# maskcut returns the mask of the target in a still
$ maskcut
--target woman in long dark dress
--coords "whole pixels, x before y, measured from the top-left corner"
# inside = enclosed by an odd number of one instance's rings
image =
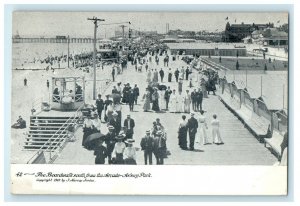
[[[155,86],[154,91],[152,95],[152,101],[153,105],[152,106],[152,110],[153,110],[157,112],[160,110],[159,105],[159,101],[158,103],[159,99],[159,95],[157,90],[158,90]]]
[[[187,131],[188,129],[187,124],[188,122],[186,120],[186,116],[184,115],[183,114],[182,119],[179,125],[178,132],[179,145],[181,149],[187,149]]]
[[[90,135],[93,134],[94,130],[93,132],[93,123],[90,116],[87,116],[87,120],[86,118],[83,125],[83,133],[82,146],[86,147],[88,146],[85,142],[86,138]]]
[[[168,75],[168,82],[172,82],[172,76],[173,74],[170,67]]]

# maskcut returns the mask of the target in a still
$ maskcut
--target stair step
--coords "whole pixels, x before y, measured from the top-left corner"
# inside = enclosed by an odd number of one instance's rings
[[[37,133],[39,134],[29,134],[28,137],[44,136],[51,136],[49,137],[53,136],[66,135],[67,135],[67,133],[63,133],[51,134],[43,134]]]
[[[59,138],[50,136],[51,137],[28,137],[24,138],[27,140],[32,139],[47,139],[45,140],[54,139],[52,140],[57,139],[63,139],[68,135],[65,135]]]
[[[31,117],[31,119],[38,120],[46,120],[50,119],[48,120],[59,119],[66,119],[66,120],[70,118],[74,118],[73,117],[69,116],[71,117],[60,117],[56,116],[52,117],[48,116],[33,116],[35,117]],[[76,117],[75,118],[79,118],[77,117]]]
[[[29,131],[30,133],[45,132],[51,132],[49,133],[54,132],[56,132],[60,129],[53,128],[53,129],[46,128],[48,129],[40,130],[38,128],[36,129],[30,129]]]
[[[60,126],[65,125],[70,125],[75,124],[75,122],[71,122],[69,123],[37,123],[40,125],[38,127],[50,125],[62,125]],[[34,124],[35,125],[31,124],[29,125],[32,126],[38,126]]]
[[[47,128],[52,129],[56,129],[57,127],[57,129],[61,128],[62,125],[57,125],[59,126],[43,126],[43,128],[46,128],[49,129]],[[36,129],[34,128],[38,129],[42,127],[40,126],[29,126],[30,130],[31,128],[34,129]]]
[[[57,150],[55,149],[59,148],[59,146],[49,147],[51,148],[43,147],[42,145],[40,146],[25,146],[24,148],[25,150],[29,150],[36,151],[36,150],[49,151],[49,152],[52,151]]]
[[[52,141],[53,142],[41,141],[27,141],[29,142],[25,142],[24,146],[37,145],[43,146],[44,144],[45,146],[49,145],[47,146],[51,145],[56,146],[57,144],[61,144],[62,142],[63,141],[58,142]]]

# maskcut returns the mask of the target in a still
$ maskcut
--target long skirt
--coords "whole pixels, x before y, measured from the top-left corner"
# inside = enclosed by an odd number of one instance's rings
[[[160,110],[158,102],[158,99],[157,99],[153,101],[152,110],[157,111],[159,111]]]
[[[91,135],[93,132],[92,128],[84,128],[83,131],[83,133],[82,146],[87,147],[88,145],[89,144],[85,143],[85,141],[89,135]]]
[[[190,113],[190,103],[192,103],[188,100],[185,100],[184,105],[184,112],[186,113]]]
[[[131,158],[127,158],[124,160],[124,164],[131,165],[136,165],[137,163],[135,162],[137,161]]]
[[[168,107],[169,112],[176,112],[176,105],[177,107],[176,99],[174,100],[175,99],[170,99],[170,101]]]
[[[113,164],[124,164],[123,154],[121,153],[116,153],[116,156],[114,160],[113,159]]]
[[[172,80],[172,74],[169,74],[168,77],[168,82],[171,82]]]
[[[187,148],[187,128],[180,128],[180,130],[178,134],[178,138],[179,140],[178,145],[179,143],[180,148]]]
[[[150,100],[149,99],[145,99],[144,105],[143,106],[143,110],[146,111],[150,110],[151,109]]]

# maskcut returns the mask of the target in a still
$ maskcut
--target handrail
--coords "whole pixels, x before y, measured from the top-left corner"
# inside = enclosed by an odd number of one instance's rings
[[[53,147],[53,142],[57,143],[61,143],[61,141],[56,141],[54,140],[61,139],[64,141],[67,139],[65,138],[61,138],[61,136],[65,136],[67,135],[65,134],[62,135],[62,131],[63,132],[67,129],[66,124],[67,124],[71,123],[75,125],[75,122],[73,122],[78,115],[78,113],[82,108],[85,105],[82,105],[76,110],[76,114],[72,117],[71,117],[55,132],[41,147],[27,162],[28,165],[29,163],[34,157],[39,155],[44,149],[42,148],[47,147],[46,150],[47,150],[52,147]],[[52,160],[52,151],[50,149],[50,160]],[[57,133],[61,131],[61,133],[59,134]],[[59,145],[58,148],[61,148]],[[55,157],[56,153],[55,155],[53,157]],[[58,137],[55,137],[56,136]]]

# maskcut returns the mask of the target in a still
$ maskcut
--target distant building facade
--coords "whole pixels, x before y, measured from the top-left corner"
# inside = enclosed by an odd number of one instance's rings
[[[232,24],[231,26],[229,22],[227,22],[225,29],[223,40],[226,42],[242,42],[242,40],[248,36],[251,36],[252,32],[253,32],[256,30],[263,30],[267,28],[273,28],[274,26],[275,25],[270,23],[266,24],[243,24],[245,23],[237,24]]]

